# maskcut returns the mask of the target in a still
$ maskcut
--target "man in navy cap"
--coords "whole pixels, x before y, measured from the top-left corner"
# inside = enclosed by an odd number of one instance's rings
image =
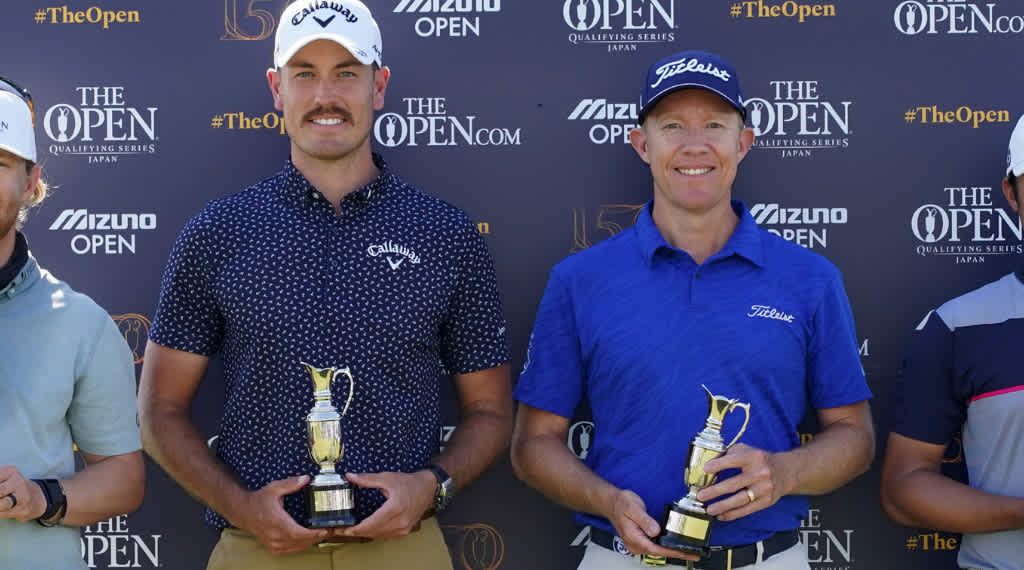
[[[588,570],[638,567],[651,556],[667,557],[670,564],[693,564],[697,557],[658,545],[663,506],[686,494],[687,445],[704,426],[709,410],[702,383],[714,394],[750,403],[750,421],[743,438],[724,455],[705,464],[705,472],[718,474],[717,482],[701,489],[697,496],[715,522],[709,537],[710,555],[695,563],[697,568],[808,569],[805,551],[798,542],[797,529],[808,508],[807,495],[829,493],[866,470],[874,456],[874,437],[868,402],[870,394],[860,365],[852,316],[839,271],[824,258],[759,228],[744,205],[730,196],[738,165],[753,145],[753,131],[744,127],[745,111],[735,68],[721,57],[705,52],[684,52],[652,64],[641,95],[640,126],[629,136],[633,147],[651,169],[655,194],[633,227],[564,260],[554,268],[538,312],[528,358],[514,395],[521,403],[513,439],[512,460],[518,475],[541,492],[576,511],[577,523],[589,526],[591,539],[579,568]],[[574,410],[584,398],[591,408],[596,429],[585,463],[578,460],[564,445]],[[822,430],[803,447],[796,428],[809,408],[814,408]],[[743,421],[729,416],[722,431],[727,443],[737,434]]]

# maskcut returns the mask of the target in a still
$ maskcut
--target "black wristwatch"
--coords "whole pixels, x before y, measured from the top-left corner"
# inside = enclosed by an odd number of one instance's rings
[[[441,512],[449,505],[455,494],[455,487],[452,478],[440,467],[434,464],[426,466],[433,474],[437,480],[437,487],[435,491],[433,512],[437,513]]]
[[[67,510],[67,500],[62,486],[59,480],[55,479],[32,479],[41,489],[46,500],[47,504],[46,508],[43,514],[35,520],[39,525],[47,527],[57,526],[62,522]],[[57,521],[49,522],[54,516],[59,514]]]

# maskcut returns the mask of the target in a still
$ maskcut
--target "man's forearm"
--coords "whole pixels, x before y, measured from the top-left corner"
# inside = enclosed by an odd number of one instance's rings
[[[191,495],[230,520],[234,514],[233,507],[244,498],[246,491],[238,481],[234,473],[215,456],[185,413],[176,411],[153,411],[148,412],[142,424],[143,445],[147,453]]]
[[[137,509],[143,499],[145,478],[142,454],[137,452],[92,459],[86,459],[86,468],[61,481],[67,501],[67,510],[62,523],[69,526],[85,526],[119,514],[129,513]]]
[[[780,496],[793,494],[808,495],[819,495],[831,492],[864,472],[869,468],[874,456],[874,437],[870,420],[866,425],[849,422],[837,422],[827,427],[804,446],[785,452],[774,454],[771,460],[783,474],[784,485]]]
[[[510,408],[507,412],[488,409],[463,410],[459,423],[443,452],[437,457],[437,462],[452,478],[458,487],[463,487],[473,481],[497,459],[507,448],[512,428],[512,416]]]
[[[915,470],[883,485],[882,502],[886,511],[895,521],[908,526],[924,527],[947,532],[970,533],[990,532],[1024,528],[1024,498],[1009,497],[986,492],[955,481],[937,472],[925,470]]]
[[[517,442],[512,451],[512,462],[517,476],[522,480],[549,498],[574,511],[590,513],[608,518],[608,513],[619,489],[594,473],[567,448],[566,441],[549,436],[537,436]]]

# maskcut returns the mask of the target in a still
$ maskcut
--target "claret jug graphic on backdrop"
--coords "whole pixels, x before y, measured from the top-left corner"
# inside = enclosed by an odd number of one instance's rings
[[[899,32],[907,36],[924,35],[939,35],[968,36],[982,34],[1019,34],[1024,32],[1024,6],[1019,2],[1003,0],[999,1],[935,0],[909,0],[898,3],[893,13],[893,23]]]
[[[768,81],[767,90],[762,86],[754,86],[748,90],[761,96],[748,96],[744,101],[748,116],[748,122],[755,134],[754,149],[778,150],[781,158],[810,157],[819,151],[838,149],[845,149],[850,146],[852,100],[836,100],[826,96],[830,94],[819,80],[788,79]]]
[[[910,218],[910,230],[916,241],[914,251],[921,256],[945,256],[957,264],[983,263],[992,256],[1023,254],[1021,220],[1013,210],[995,205],[994,197],[1000,191],[989,186],[950,186],[941,189],[941,199],[923,204],[913,211]]]
[[[43,114],[42,124],[43,130],[51,142],[46,148],[52,156],[86,156],[89,164],[116,163],[125,157],[155,154],[157,147],[157,106],[138,107],[130,106],[125,86],[79,86],[74,89],[75,95],[70,103],[64,102],[52,106]]]

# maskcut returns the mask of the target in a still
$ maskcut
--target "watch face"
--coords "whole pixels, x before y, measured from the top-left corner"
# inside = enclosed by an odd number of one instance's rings
[[[434,512],[441,512],[450,502],[454,495],[454,483],[450,476],[440,467],[436,465],[429,465],[428,468],[433,474],[437,480],[438,485],[435,490],[434,505]]]
[[[443,510],[450,502],[454,494],[453,484],[452,480],[449,478],[439,483],[439,484],[435,494],[435,509],[439,511]]]

